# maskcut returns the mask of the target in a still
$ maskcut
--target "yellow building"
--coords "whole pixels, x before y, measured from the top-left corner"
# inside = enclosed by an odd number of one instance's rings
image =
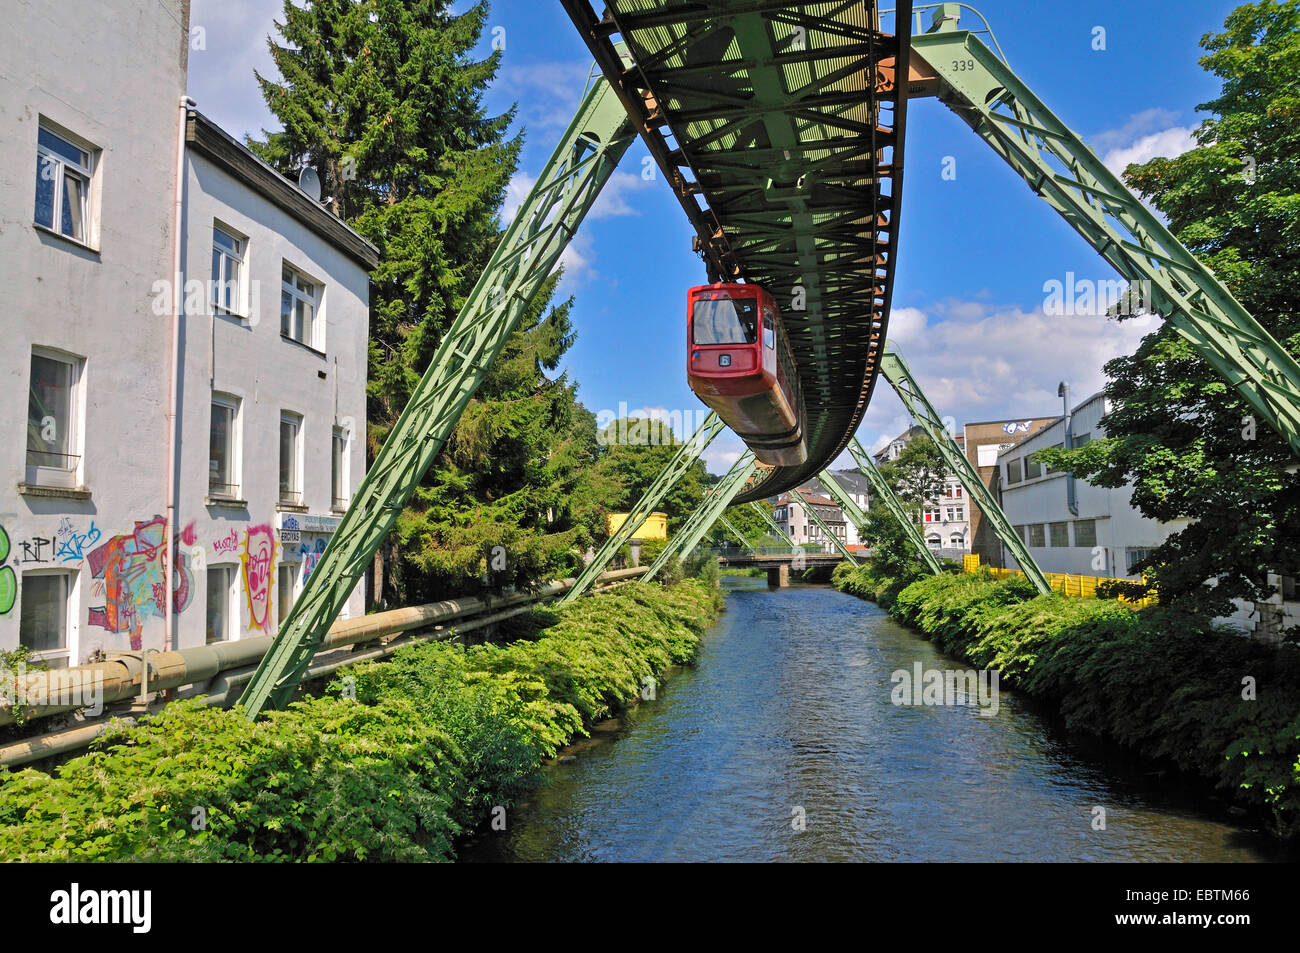
[[[635,540],[666,540],[667,517],[665,513],[659,512],[652,512],[645,521],[631,538]],[[607,515],[607,532],[611,535],[618,531],[630,515],[626,513],[612,513]]]

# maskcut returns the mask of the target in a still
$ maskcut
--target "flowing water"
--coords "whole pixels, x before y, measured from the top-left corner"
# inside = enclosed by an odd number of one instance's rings
[[[588,861],[1251,861],[1275,859],[1269,840],[1236,823],[1202,788],[1185,789],[1174,779],[1098,745],[1066,737],[1031,699],[1003,688],[993,717],[982,715],[977,704],[895,706],[893,672],[964,668],[873,605],[824,587],[802,586],[770,591],[761,579],[726,578],[727,610],[703,638],[696,666],[681,671],[617,722],[607,722],[548,770],[545,785],[510,811],[505,832],[485,832],[462,852],[463,860]]]

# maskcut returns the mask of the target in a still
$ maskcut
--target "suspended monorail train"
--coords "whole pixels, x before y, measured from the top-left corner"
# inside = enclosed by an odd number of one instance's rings
[[[688,382],[694,393],[743,439],[760,462],[772,466],[795,466],[807,461],[807,449],[803,427],[804,408],[797,367],[773,296],[757,285],[716,283],[688,290]]]

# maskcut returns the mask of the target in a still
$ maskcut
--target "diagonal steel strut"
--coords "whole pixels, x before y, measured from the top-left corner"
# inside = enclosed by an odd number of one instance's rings
[[[525,308],[544,282],[635,135],[622,103],[603,77],[598,77],[583,99],[564,136],[504,235],[362,482],[347,511],[239,702],[251,720],[267,706],[282,707],[288,702],[325,635],[430,464],[439,453],[463,411],[524,314]]]
[[[643,578],[647,580],[653,579],[671,559],[683,558],[691,552],[750,479],[758,470],[752,451],[746,450],[719,483],[710,489],[698,507],[680,530],[669,542]]]
[[[848,448],[859,469],[872,485],[878,503],[883,504],[902,528],[921,558],[932,572],[938,576],[943,571],[936,556],[928,547],[895,494],[855,436],[850,442]]]

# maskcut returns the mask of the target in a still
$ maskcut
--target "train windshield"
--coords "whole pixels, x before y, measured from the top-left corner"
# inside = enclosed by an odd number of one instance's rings
[[[753,298],[730,299],[726,298],[696,299],[692,313],[693,343],[701,345],[740,344],[751,344],[757,342],[758,328],[758,301]]]

